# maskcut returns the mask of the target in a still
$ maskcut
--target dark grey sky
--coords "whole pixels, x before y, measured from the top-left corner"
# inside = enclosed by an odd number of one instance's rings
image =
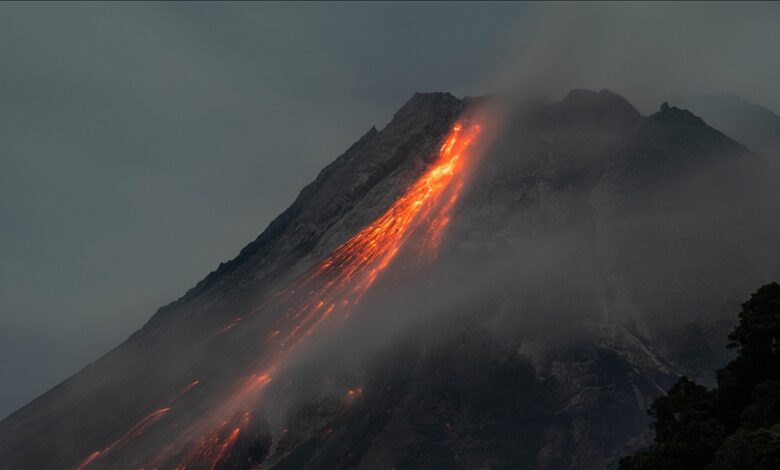
[[[570,87],[609,88],[626,96],[648,113],[663,99],[698,92],[729,90],[776,110],[780,109],[780,5],[693,4],[689,5],[613,4],[168,4],[0,4],[0,417],[4,416],[116,345],[145,321],[158,306],[171,301],[254,238],[324,166],[373,125],[381,127],[413,92],[440,90],[472,95],[503,86],[530,88],[556,98]]]

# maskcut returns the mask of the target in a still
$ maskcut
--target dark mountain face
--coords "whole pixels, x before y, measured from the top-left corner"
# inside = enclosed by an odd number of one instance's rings
[[[235,468],[425,467],[604,468],[645,441],[646,407],[680,374],[698,376],[726,360],[721,346],[740,302],[756,285],[780,276],[780,254],[773,246],[779,234],[777,175],[754,154],[687,111],[666,106],[652,116],[642,116],[623,98],[607,91],[575,90],[559,103],[510,106],[499,121],[481,121],[482,101],[464,101],[447,94],[416,94],[382,131],[371,130],[321,173],[259,237],[176,302],[159,310],[145,326],[119,347],[0,423],[0,466],[14,468],[210,467]],[[440,165],[448,145],[470,157],[460,192],[457,171]],[[441,190],[441,203],[408,197]],[[476,122],[484,127],[472,144],[463,143]],[[289,318],[305,326],[300,334],[287,328]],[[399,250],[383,250],[381,245],[398,242]],[[431,183],[415,194],[421,179]],[[342,277],[353,268],[361,277]]]
[[[681,105],[702,117],[711,125],[744,144],[764,157],[771,163],[775,165],[780,165],[780,117],[769,109],[746,100],[736,95],[728,93],[718,93],[716,94],[704,94],[691,97],[683,101]]]

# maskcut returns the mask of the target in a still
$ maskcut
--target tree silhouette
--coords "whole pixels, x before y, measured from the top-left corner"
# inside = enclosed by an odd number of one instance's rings
[[[655,400],[649,412],[653,420],[655,439],[651,447],[634,455],[622,458],[619,467],[624,470],[674,470],[678,469],[735,470],[761,470],[780,469],[780,284],[770,283],[760,288],[742,306],[738,324],[729,336],[728,347],[737,351],[737,357],[717,372],[717,387],[711,391],[685,377],[680,378],[667,394]]]

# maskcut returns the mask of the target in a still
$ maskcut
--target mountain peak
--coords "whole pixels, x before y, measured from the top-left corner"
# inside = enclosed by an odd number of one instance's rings
[[[707,126],[703,119],[688,110],[674,106],[670,106],[666,101],[662,103],[658,112],[650,116],[652,118],[662,119],[667,121],[674,120],[681,122],[687,122],[690,124],[700,126]]]
[[[622,96],[605,89],[598,92],[584,89],[572,89],[563,100],[553,106],[552,113],[556,118],[566,121],[601,123],[632,123],[641,117],[639,111],[627,100]]]
[[[636,158],[632,164],[640,163],[645,170],[650,167],[678,173],[682,165],[694,165],[698,162],[726,161],[749,153],[748,149],[709,125],[700,117],[690,111],[662,102],[659,111],[647,117],[639,128],[632,144],[632,153]]]
[[[462,101],[448,92],[415,92],[399,110],[395,114],[393,119],[401,118],[402,119],[412,114],[414,114],[440,108],[444,105],[451,105]]]

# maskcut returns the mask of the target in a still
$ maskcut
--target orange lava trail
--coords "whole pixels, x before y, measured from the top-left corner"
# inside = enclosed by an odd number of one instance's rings
[[[481,131],[481,126],[474,122],[466,124],[456,124],[441,147],[436,161],[384,214],[345,243],[288,289],[289,294],[304,292],[309,295],[295,308],[289,310],[282,322],[296,320],[280,345],[282,349],[299,341],[313,332],[323,322],[335,312],[342,320],[348,316],[379,276],[397,256],[409,237],[420,232],[424,235],[423,245],[435,251],[464,182],[464,168],[469,150]]]
[[[168,468],[173,467],[177,469],[200,468],[207,466],[213,466],[217,467],[231,449],[242,429],[246,428],[251,420],[251,413],[245,406],[272,380],[269,373],[252,374],[240,383],[230,398],[212,413],[204,417],[175,438],[166,448],[148,463],[144,468]],[[175,465],[170,462],[178,456],[181,456]],[[215,422],[215,417],[220,417],[221,421]],[[203,429],[213,429],[204,433]],[[235,411],[243,408],[240,414]],[[226,432],[233,427],[230,433]],[[212,463],[206,466],[206,462]]]
[[[200,383],[200,382],[201,381],[196,379],[185,387],[182,391],[169,401],[171,404],[178,400],[181,397],[186,394],[190,391]]]
[[[188,452],[175,468],[182,470],[189,468],[204,468],[206,462],[211,470],[219,468],[230,455],[232,449],[243,429],[247,428],[251,420],[251,413],[245,410],[236,426],[231,428],[229,421],[223,421],[216,430],[200,438],[198,444]],[[229,428],[230,432],[226,432]]]
[[[127,431],[124,435],[102,450],[96,451],[88,455],[76,468],[76,470],[83,470],[100,457],[105,455],[126,445],[129,441],[138,437],[142,434],[161,417],[170,411],[171,407],[165,407],[154,411],[146,416]]]
[[[215,470],[226,455],[230,450],[236,441],[240,433],[241,429],[240,427],[236,427],[224,441],[219,447],[217,454],[214,459],[211,466],[211,470]]]
[[[333,253],[290,286],[280,300],[278,305],[287,305],[287,313],[277,323],[277,327],[266,339],[271,347],[270,357],[258,358],[257,364],[265,363],[261,372],[253,374],[243,381],[213,414],[193,426],[192,432],[208,426],[208,422],[217,423],[218,430],[196,440],[195,446],[176,467],[188,467],[200,458],[200,466],[213,457],[213,448],[219,449],[214,464],[218,463],[233,444],[242,427],[238,425],[227,437],[223,437],[225,423],[235,420],[236,415],[246,409],[282,366],[291,352],[326,321],[335,317],[342,321],[347,318],[366,293],[397,256],[408,239],[415,234],[425,237],[421,244],[425,249],[435,250],[464,183],[464,170],[471,147],[482,131],[479,122],[456,123],[439,150],[438,157],[430,168],[376,220],[338,248]],[[157,456],[155,462],[168,463],[175,457],[178,450]],[[179,439],[186,442],[193,439],[185,434]],[[181,442],[172,449],[181,449],[187,445]],[[223,331],[232,327],[235,320],[224,327]],[[352,400],[359,392],[353,391],[349,396]],[[226,421],[218,416],[234,416]]]
[[[218,335],[219,335],[223,334],[231,329],[239,323],[242,319],[241,317],[236,317],[236,318],[232,320],[220,330],[217,334]]]
[[[442,145],[435,161],[381,216],[350,239],[290,286],[277,301],[276,307],[286,307],[286,313],[278,322],[273,332],[265,337],[270,351],[255,361],[259,371],[247,377],[215,408],[188,427],[149,463],[148,467],[205,467],[216,468],[225,460],[249,419],[252,404],[297,347],[327,321],[344,321],[380,276],[396,258],[411,236],[420,236],[422,240],[418,248],[435,252],[464,182],[466,165],[472,146],[483,130],[476,120],[455,123]],[[113,445],[87,457],[79,468],[85,467],[112,449]],[[242,319],[238,317],[221,329],[219,335],[233,328]],[[361,388],[347,392],[350,401],[362,393]]]
[[[103,452],[104,451],[95,451],[90,454],[76,467],[75,466],[75,470],[83,470],[99,457]]]
[[[75,470],[83,470],[95,462],[98,458],[106,455],[112,451],[119,449],[131,440],[140,436],[160,418],[171,410],[171,406],[158,409],[147,415],[129,429],[124,435],[102,450],[94,451],[79,463]],[[190,391],[201,382],[196,379],[187,386],[169,401],[170,406],[181,397]]]

